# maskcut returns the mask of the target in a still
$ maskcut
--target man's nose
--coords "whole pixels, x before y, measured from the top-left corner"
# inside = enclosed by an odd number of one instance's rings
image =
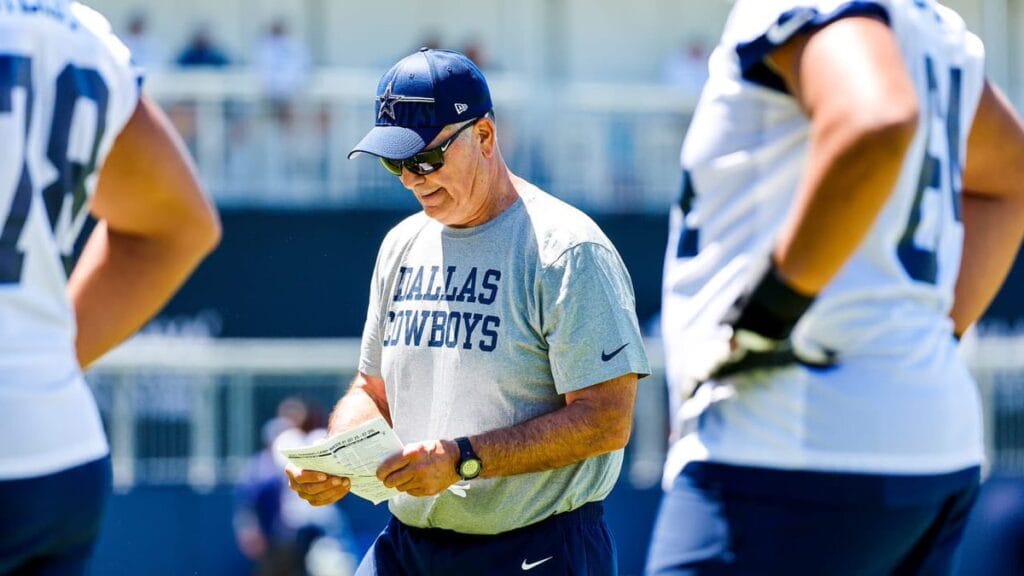
[[[400,179],[403,185],[411,190],[416,185],[420,183],[425,179],[424,176],[417,174],[409,170],[404,165]]]

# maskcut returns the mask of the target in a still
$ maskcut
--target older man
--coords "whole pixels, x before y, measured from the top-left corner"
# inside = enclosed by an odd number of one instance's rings
[[[636,320],[630,277],[614,247],[590,218],[511,173],[500,154],[488,86],[481,72],[463,54],[424,49],[399,61],[379,82],[375,126],[351,153],[371,153],[413,193],[424,209],[396,226],[384,240],[373,275],[359,374],[331,417],[331,432],[339,432],[378,415],[389,419],[406,448],[382,462],[378,478],[402,492],[389,503],[393,517],[361,564],[358,574],[454,574],[462,572],[564,574],[615,574],[616,554],[600,505],[615,484],[630,431],[637,378],[650,372]],[[331,504],[348,494],[347,480],[291,469],[292,487],[313,505]],[[469,481],[465,498],[445,490],[460,480]]]

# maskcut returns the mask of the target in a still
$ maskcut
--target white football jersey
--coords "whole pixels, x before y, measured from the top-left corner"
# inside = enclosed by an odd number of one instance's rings
[[[690,391],[681,374],[688,360],[701,354],[701,346],[771,250],[793,200],[807,161],[809,121],[777,75],[765,64],[764,57],[798,33],[810,31],[844,17],[868,15],[886,20],[897,41],[920,102],[920,123],[894,191],[864,242],[821,294],[793,332],[797,347],[811,345],[836,351],[841,366],[831,371],[815,372],[801,368],[779,370],[763,381],[750,377],[703,388],[682,410],[697,426],[683,431],[679,418],[669,477],[686,461],[700,459],[772,467],[905,473],[947,471],[981,462],[982,450],[979,401],[972,381],[957,356],[948,316],[959,268],[963,232],[960,215],[961,174],[967,138],[983,86],[983,47],[956,13],[930,0],[737,0],[709,64],[710,73],[681,152],[684,180],[680,202],[673,209],[664,272],[663,317],[667,364],[676,413]]]
[[[65,265],[84,223],[102,162],[139,101],[139,80],[126,49],[101,15],[78,3],[58,0],[46,2],[0,2],[0,140],[5,148],[0,157],[0,439],[0,479],[32,476],[52,472],[105,455],[108,449],[94,402],[81,376],[74,349],[75,317],[65,292],[67,276]]]

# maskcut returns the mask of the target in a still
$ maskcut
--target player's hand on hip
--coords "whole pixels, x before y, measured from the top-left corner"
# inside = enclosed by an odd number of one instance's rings
[[[689,352],[693,360],[689,375],[698,383],[711,379],[717,379],[757,370],[780,368],[798,364],[817,369],[826,369],[837,365],[836,354],[830,350],[807,343],[795,344],[791,337],[794,327],[813,302],[815,297],[801,294],[786,284],[770,261],[764,271],[749,288],[739,296],[723,319],[721,324],[699,351]]]
[[[458,455],[457,445],[453,441],[435,440],[409,444],[383,461],[377,470],[377,477],[387,486],[417,497],[432,496],[442,492],[460,479],[455,471]]]
[[[289,479],[289,487],[303,499],[313,506],[321,506],[333,504],[346,496],[350,488],[350,482],[348,478],[340,477],[313,470],[303,470],[289,463],[285,471]]]
[[[729,353],[720,359],[708,374],[707,379],[718,379],[752,371],[786,367],[797,364],[816,369],[826,369],[836,365],[836,355],[832,351],[822,348],[803,347],[798,351],[791,338],[779,339],[770,338],[749,330],[732,328],[733,333],[729,341]]]

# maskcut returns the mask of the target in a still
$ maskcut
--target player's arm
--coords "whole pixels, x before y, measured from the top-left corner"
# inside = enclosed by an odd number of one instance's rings
[[[221,230],[216,211],[206,196],[184,147],[168,120],[152,101],[143,95],[126,126],[118,136],[102,169],[91,210],[98,221],[70,277],[67,290],[76,313],[77,331],[76,348],[79,361],[84,368],[131,335],[156,314],[202,260],[219,242]]]
[[[951,313],[957,334],[962,334],[983,314],[1005,279],[1024,236],[1024,124],[1003,95],[992,85],[986,81],[969,136],[963,188],[962,213],[965,234],[962,259]]]
[[[345,431],[377,417],[383,417],[391,426],[391,421],[383,378],[358,372],[345,395],[336,404],[329,421],[328,434],[331,435]],[[346,496],[350,488],[349,478],[338,477],[314,470],[303,470],[290,463],[286,468],[290,488],[311,505],[320,506],[333,504]]]
[[[798,362],[823,369],[835,364],[834,354],[826,350],[803,350],[798,354],[788,340],[792,331],[817,294],[829,283],[861,244],[895,188],[905,156],[917,129],[919,110],[913,83],[905,69],[899,47],[888,25],[872,17],[846,17],[815,31],[798,35],[773,51],[765,61],[778,74],[809,119],[808,152],[804,171],[764,272],[738,298],[722,322],[732,328],[730,342],[693,372],[696,381],[721,378],[754,369],[785,366]]]
[[[511,427],[498,429],[470,437],[470,443],[484,464],[481,477],[485,478],[551,470],[623,448],[629,440],[638,378],[636,374],[627,374],[565,395],[566,405],[562,408]],[[459,480],[456,470],[459,454],[458,447],[452,439],[407,444],[403,452],[385,460],[377,470],[378,477],[387,485],[417,497],[437,494]]]
[[[917,98],[894,35],[885,23],[872,18],[850,16],[808,35],[797,37],[775,51],[768,59],[810,118],[809,150],[803,177],[772,254],[780,276],[794,290],[805,295],[815,295],[827,285],[863,241],[895,187],[905,155],[917,130],[919,109]]]

